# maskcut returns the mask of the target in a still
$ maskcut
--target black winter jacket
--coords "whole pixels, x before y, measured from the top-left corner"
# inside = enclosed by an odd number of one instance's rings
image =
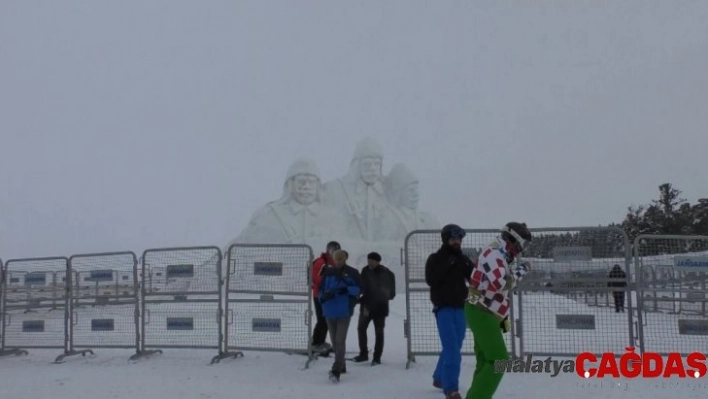
[[[369,266],[364,266],[361,271],[362,291],[362,295],[360,299],[360,305],[368,310],[371,318],[386,317],[389,315],[389,301],[393,299],[396,295],[395,280],[395,274],[383,265],[380,265],[372,270]]]
[[[473,263],[468,257],[444,244],[437,252],[430,255],[426,261],[425,270],[426,282],[430,288],[430,300],[435,307],[449,307],[462,308],[467,300],[468,294],[468,283],[471,277],[473,267]]]
[[[622,269],[615,266],[608,275],[608,278],[613,279],[626,279],[626,275]],[[610,281],[607,285],[611,288],[619,288],[626,287],[626,281]]]

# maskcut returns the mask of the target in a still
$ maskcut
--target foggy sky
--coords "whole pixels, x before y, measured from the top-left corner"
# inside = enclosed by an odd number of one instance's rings
[[[532,227],[595,225],[621,221],[628,206],[656,199],[659,183],[673,182],[690,202],[707,195],[708,96],[708,1],[358,1],[121,1],[38,1],[0,1],[0,255],[3,259],[190,245],[224,245],[243,229],[256,208],[281,196],[285,174],[292,160],[305,155],[317,160],[325,181],[346,175],[356,142],[371,135],[385,148],[384,173],[396,162],[406,162],[421,179],[421,208],[435,214],[443,223],[454,222],[469,228],[496,228],[511,220],[525,221]]]

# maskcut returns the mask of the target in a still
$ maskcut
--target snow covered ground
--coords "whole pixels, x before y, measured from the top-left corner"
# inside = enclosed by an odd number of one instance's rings
[[[333,359],[323,358],[311,363],[309,369],[304,369],[306,357],[280,353],[246,352],[243,358],[223,360],[220,364],[208,365],[216,353],[212,350],[164,350],[163,354],[129,362],[130,350],[96,349],[94,356],[68,358],[64,364],[52,364],[60,350],[30,350],[28,356],[0,358],[0,398],[67,399],[126,398],[134,399],[253,398],[287,397],[292,399],[315,398],[443,398],[442,393],[431,385],[431,376],[437,358],[431,356],[419,356],[410,369],[406,369],[406,343],[403,332],[403,320],[405,316],[405,296],[401,295],[395,300],[386,328],[386,346],[381,366],[348,363],[348,372],[339,384],[333,384],[326,378]],[[656,379],[646,380],[580,379],[576,374],[561,374],[554,378],[547,374],[511,374],[505,375],[496,397],[529,399],[554,397],[593,398],[665,398],[669,397],[704,398],[708,395],[708,380],[704,377],[700,379]],[[474,357],[467,356],[463,360],[461,387],[464,393],[469,386],[474,368]],[[538,296],[538,309],[554,309],[571,304],[548,295]],[[357,351],[356,316],[349,331],[348,351]],[[554,339],[550,327],[544,330],[533,330],[539,344]],[[624,317],[617,328],[625,329]],[[373,346],[373,327],[369,342]],[[585,338],[577,335],[576,340],[582,342]],[[610,310],[598,308],[598,313]]]

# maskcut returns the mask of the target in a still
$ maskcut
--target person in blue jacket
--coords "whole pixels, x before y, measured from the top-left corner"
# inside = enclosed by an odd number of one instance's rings
[[[345,369],[346,339],[351,319],[361,291],[361,280],[359,271],[346,264],[348,256],[347,251],[338,250],[333,253],[335,267],[325,269],[319,288],[318,297],[322,307],[323,314],[326,319],[335,357],[334,363],[330,372],[330,379],[338,382]]]

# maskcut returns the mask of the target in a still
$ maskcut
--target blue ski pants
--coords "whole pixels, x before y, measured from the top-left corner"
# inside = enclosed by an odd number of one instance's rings
[[[466,324],[464,308],[442,307],[434,310],[439,337],[441,342],[442,348],[433,377],[434,381],[441,382],[443,390],[446,395],[455,391],[459,391],[459,380],[461,369],[461,353],[466,331]]]

